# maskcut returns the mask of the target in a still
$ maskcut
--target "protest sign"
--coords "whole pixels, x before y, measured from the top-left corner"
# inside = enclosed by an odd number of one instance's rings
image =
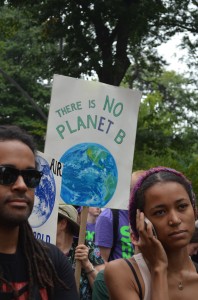
[[[61,197],[65,203],[73,205],[106,207],[126,209],[128,204],[133,157],[138,113],[141,96],[141,92],[123,88],[111,86],[103,83],[72,78],[59,75],[55,75],[53,83],[45,146],[45,152],[55,157],[64,165],[62,171],[62,180],[60,193]]]
[[[38,151],[36,157],[39,172],[42,171],[43,175],[40,182],[39,186],[35,189],[35,193],[34,204],[33,210],[29,218],[29,222],[33,230],[35,237],[49,243],[56,244],[57,219],[58,215],[58,198],[57,193],[60,194],[61,176],[61,170],[62,166],[60,162],[48,155]]]

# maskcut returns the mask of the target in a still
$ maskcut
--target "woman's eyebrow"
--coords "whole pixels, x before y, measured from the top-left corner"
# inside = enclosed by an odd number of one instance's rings
[[[163,204],[158,204],[160,205],[157,205],[153,207],[151,207],[151,210],[162,208],[163,208],[167,205]]]
[[[155,209],[162,208],[166,207],[166,204],[158,204],[160,205],[155,205],[155,206],[151,208],[151,210]],[[180,198],[178,199],[175,201],[173,201],[177,204],[183,201],[186,201],[188,199],[184,198]]]

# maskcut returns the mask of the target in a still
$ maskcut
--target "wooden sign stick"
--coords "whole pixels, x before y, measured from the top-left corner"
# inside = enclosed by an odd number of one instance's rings
[[[88,211],[89,207],[83,206],[82,213],[81,211],[80,228],[79,237],[78,241],[78,245],[80,244],[84,244],[85,240],[86,231],[86,227]],[[81,270],[81,262],[78,260],[76,260],[75,277],[77,289],[79,291],[80,282]]]

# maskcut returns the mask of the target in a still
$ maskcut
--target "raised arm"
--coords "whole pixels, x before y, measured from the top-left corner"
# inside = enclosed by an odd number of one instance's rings
[[[139,232],[139,239],[135,244],[143,255],[146,260],[151,273],[151,300],[169,300],[168,285],[167,273],[168,263],[168,259],[165,251],[160,241],[154,236],[151,223],[148,223],[146,229],[144,222],[144,213],[137,210],[136,220],[137,228]]]
[[[83,244],[81,244],[77,246],[75,252],[75,259],[77,259],[81,261],[82,268],[83,268],[86,274],[89,281],[91,288],[93,285],[93,283],[99,271],[103,269],[105,265],[104,264],[104,260],[103,262],[102,257],[95,257],[93,248],[91,249],[85,245]]]

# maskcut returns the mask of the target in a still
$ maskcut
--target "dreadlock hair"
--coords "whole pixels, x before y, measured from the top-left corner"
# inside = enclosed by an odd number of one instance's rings
[[[159,182],[176,182],[182,185],[185,189],[189,197],[195,213],[196,211],[196,204],[195,195],[192,188],[190,181],[181,173],[173,169],[165,167],[159,167],[151,168],[144,173],[139,179],[136,183],[131,191],[129,203],[129,219],[131,227],[137,239],[139,236],[136,226],[136,213],[137,209],[143,212],[145,201],[145,194],[146,190],[154,185]]]
[[[29,276],[28,283],[28,289],[29,293],[28,300],[35,300],[34,293],[34,288],[36,284],[38,288],[46,288],[48,296],[50,300],[53,300],[53,290],[55,286],[61,286],[66,289],[69,287],[59,278],[54,266],[49,256],[49,250],[48,245],[36,239],[34,236],[32,229],[27,221],[20,225],[19,236],[19,243],[27,263],[27,267]],[[13,289],[13,286],[7,280],[3,278],[2,270],[0,270],[0,283],[6,283],[9,288],[13,293],[17,298],[17,291]]]
[[[21,242],[22,250],[24,254],[27,261],[28,266],[29,280],[29,300],[33,300],[32,296],[32,292],[35,281],[38,283],[39,287],[45,287],[51,299],[52,299],[52,293],[53,289],[56,284],[60,285],[67,289],[69,288],[66,285],[58,276],[54,266],[50,258],[49,259],[49,254],[47,245],[41,242],[35,238],[32,229],[27,221],[23,223],[20,229],[19,237]]]
[[[34,289],[35,285],[38,285],[38,288],[46,288],[48,295],[49,299],[53,300],[53,288],[57,285],[64,287],[65,289],[69,289],[64,282],[59,278],[54,266],[49,256],[49,249],[46,244],[43,243],[35,238],[32,229],[27,220],[19,226],[19,244],[21,248],[27,263],[27,267],[29,276],[28,280],[29,300],[34,300]],[[9,125],[0,125],[0,141],[18,140],[27,145],[35,155],[36,149],[34,141],[31,135],[30,135],[23,130],[17,126]],[[14,299],[18,297],[17,291],[13,289],[13,287],[10,282],[3,278],[3,272],[0,265],[0,284],[6,283],[9,288],[12,291]]]

